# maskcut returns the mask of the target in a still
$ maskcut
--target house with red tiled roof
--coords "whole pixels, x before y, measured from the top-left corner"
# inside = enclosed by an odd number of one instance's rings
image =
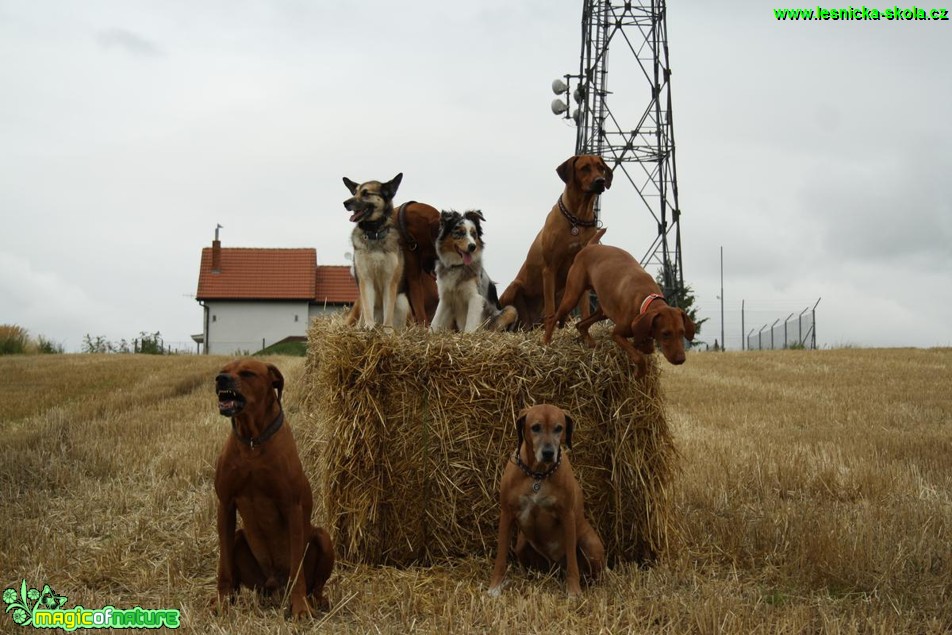
[[[357,286],[347,266],[318,266],[316,250],[312,248],[223,248],[217,237],[210,246],[202,250],[196,299],[203,308],[203,333],[192,337],[207,354],[229,354],[252,353],[284,340],[305,338],[308,326],[314,317],[343,310],[353,304],[358,296]]]

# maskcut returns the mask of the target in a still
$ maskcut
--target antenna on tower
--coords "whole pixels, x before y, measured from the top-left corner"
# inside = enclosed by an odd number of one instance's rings
[[[581,54],[578,74],[553,81],[552,91],[561,97],[551,102],[552,113],[574,121],[577,127],[575,153],[601,155],[615,172],[615,184],[627,180],[635,190],[635,211],[652,215],[658,233],[640,260],[644,267],[661,266],[665,297],[674,302],[683,286],[678,195],[668,53],[665,0],[636,0],[621,2],[606,0],[583,0]],[[626,93],[639,88],[647,103],[642,109],[629,102],[610,104],[609,96],[621,92]],[[614,92],[607,90],[609,51],[614,51],[612,65],[620,79]],[[602,207],[600,196],[596,203],[596,217]],[[572,100],[578,105],[571,113]]]

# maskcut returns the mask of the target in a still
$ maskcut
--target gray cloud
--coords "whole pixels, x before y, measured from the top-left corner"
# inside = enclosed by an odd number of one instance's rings
[[[164,56],[164,52],[160,47],[151,41],[133,32],[126,29],[116,27],[97,31],[96,40],[101,47],[108,49],[118,49],[135,56],[150,57]]]

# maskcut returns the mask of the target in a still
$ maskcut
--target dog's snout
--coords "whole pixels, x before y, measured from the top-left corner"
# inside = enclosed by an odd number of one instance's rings
[[[553,461],[555,456],[555,451],[552,447],[547,447],[542,450],[542,457],[543,461],[548,463]]]
[[[353,198],[349,198],[344,201],[343,204],[345,208],[345,210],[349,211],[353,211],[354,204],[354,200]]]
[[[467,248],[467,250],[471,253],[475,251],[476,251],[477,247],[476,243],[470,243]]]
[[[229,379],[229,375],[224,373],[220,373],[215,377],[216,386],[221,386],[228,383]]]

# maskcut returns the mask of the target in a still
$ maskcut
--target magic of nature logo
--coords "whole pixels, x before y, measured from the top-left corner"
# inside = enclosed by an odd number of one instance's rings
[[[28,587],[25,578],[18,589],[8,588],[3,591],[2,598],[6,606],[5,613],[10,614],[14,623],[20,626],[47,629],[61,629],[67,631],[72,631],[78,628],[143,629],[155,629],[163,627],[177,629],[180,623],[180,614],[178,610],[170,609],[144,609],[137,606],[130,609],[120,609],[110,606],[97,609],[88,609],[81,606],[70,608],[64,608],[68,598],[58,594],[46,583],[41,590]]]

